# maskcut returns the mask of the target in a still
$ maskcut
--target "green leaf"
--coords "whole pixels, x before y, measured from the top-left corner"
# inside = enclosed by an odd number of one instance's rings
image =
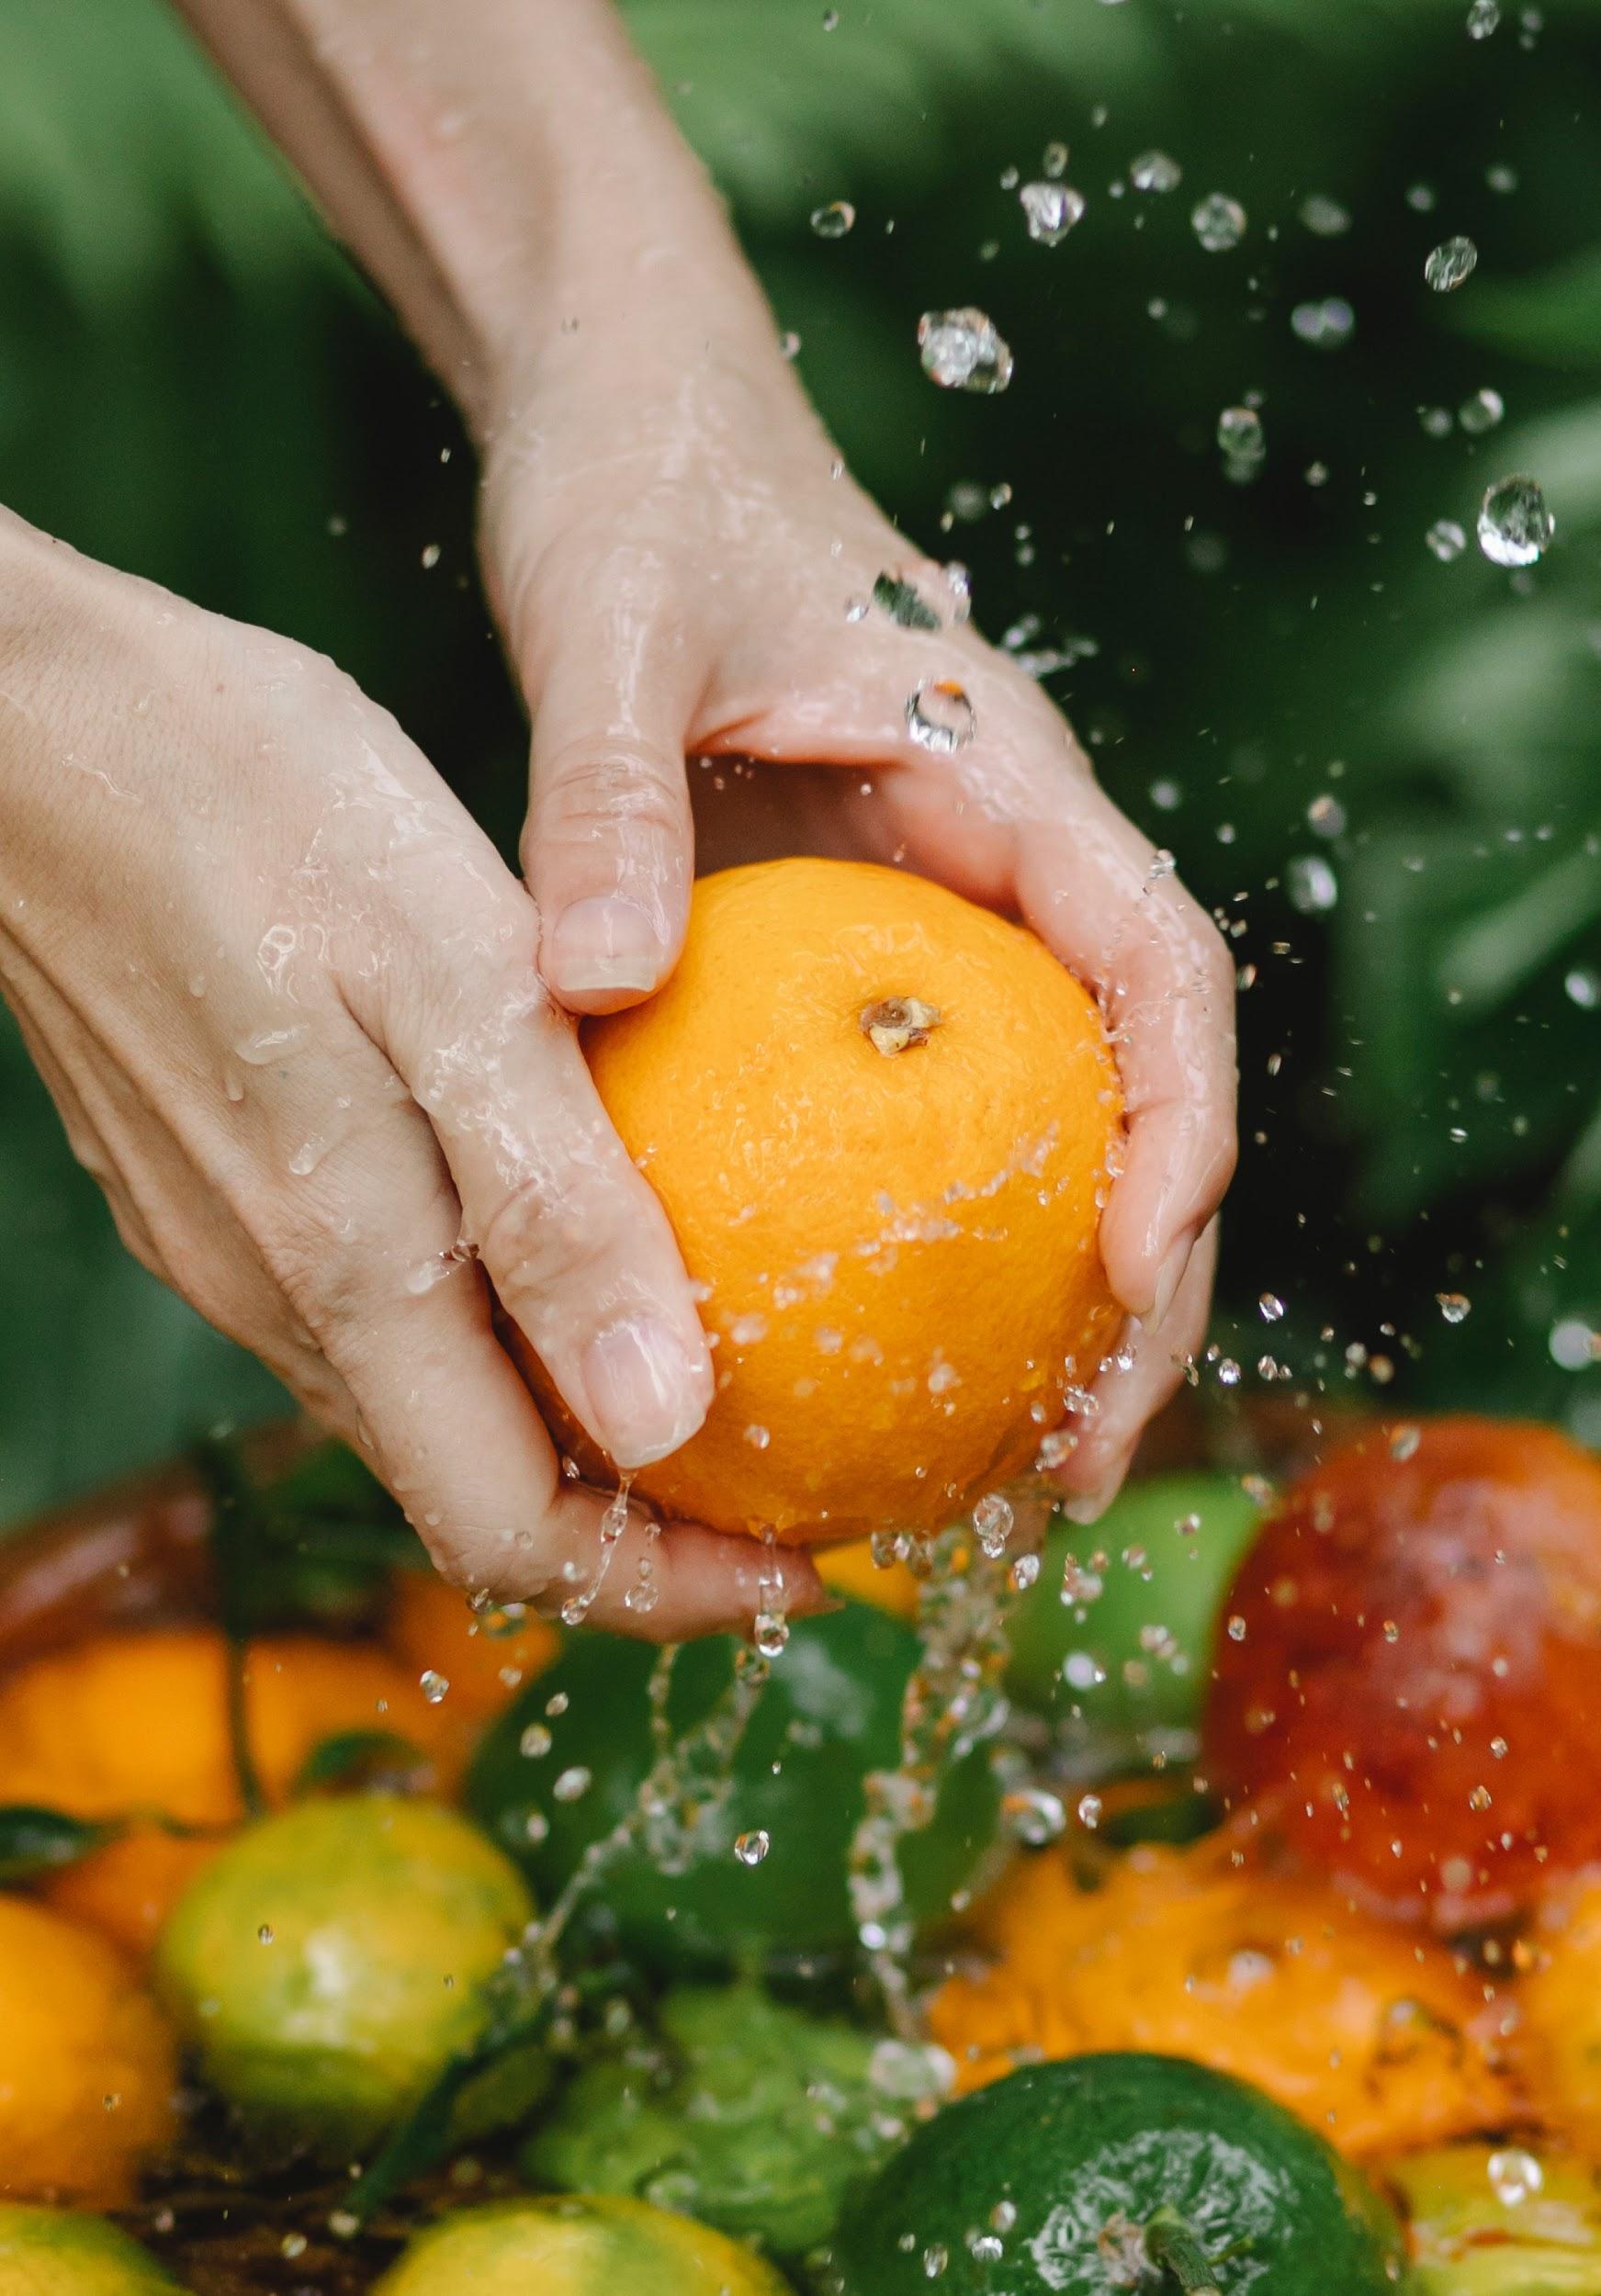
[[[1483,278],[1450,313],[1464,332],[1528,361],[1540,361],[1562,369],[1601,366],[1601,248],[1600,244],[1582,251],[1541,271],[1520,279]]]
[[[89,1821],[52,1808],[25,1805],[0,1806],[0,1885],[7,1886],[31,1880],[76,1863],[112,1841],[126,1830],[126,1820]]]
[[[405,1783],[428,1769],[428,1759],[413,1743],[393,1732],[357,1729],[336,1733],[320,1741],[312,1750],[294,1782],[295,1795],[326,1788],[364,1789],[380,1783]]]

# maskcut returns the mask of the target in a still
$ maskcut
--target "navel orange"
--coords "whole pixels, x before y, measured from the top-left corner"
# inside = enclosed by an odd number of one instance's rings
[[[0,2197],[116,2206],[130,2198],[138,2167],[172,2132],[176,2073],[175,2047],[162,2015],[116,1950],[102,1938],[24,1898],[0,1893]]]
[[[216,1628],[107,1631],[28,1662],[0,1682],[0,1804],[33,1803],[90,1819],[126,1818],[144,1811],[217,1833],[195,1840],[142,1822],[42,1885],[51,1903],[136,1950],[147,1949],[171,1907],[242,1813],[229,1731],[226,1644]],[[288,1635],[254,1643],[246,1661],[245,1697],[249,1741],[267,1799],[281,1802],[318,1742],[351,1731],[387,1732],[412,1742],[429,1757],[443,1783],[452,1783],[472,1743],[472,1723],[426,1701],[416,1676],[381,1649]]]
[[[705,1426],[680,1451],[636,1476],[633,1488],[668,1515],[800,1543],[839,1542],[881,1527],[933,1528],[1029,1467],[1076,1390],[1088,1387],[1119,1320],[1098,1253],[1099,1213],[1122,1134],[1119,1082],[1094,1000],[1031,933],[924,880],[865,863],[791,860],[731,870],[697,884],[684,952],[669,984],[645,1005],[585,1024],[584,1045],[604,1106],[669,1213],[691,1274],[708,1288],[703,1313],[716,1345],[716,1395]]]

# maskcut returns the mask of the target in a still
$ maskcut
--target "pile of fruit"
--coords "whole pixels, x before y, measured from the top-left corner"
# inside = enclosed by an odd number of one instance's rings
[[[466,1603],[427,1574],[384,1499],[343,1453],[208,1454],[204,1486],[175,1479],[16,1543],[0,1594],[0,2287],[57,2296],[510,2292],[1009,2296],[1415,2290],[1417,2296],[1601,2296],[1601,1817],[1591,1765],[1601,1700],[1601,1465],[1544,1428],[1449,1420],[1359,1429],[1279,1493],[1210,1473],[1140,1482],[1094,1530],[1054,1529],[1039,1575],[953,1534],[885,1569],[854,1548],[823,1559],[843,1601],[769,1660],[724,1638],[676,1653]],[[1010,1573],[1010,1657],[986,1626],[934,1765],[908,1760],[933,1684],[909,1614],[987,1620]]]

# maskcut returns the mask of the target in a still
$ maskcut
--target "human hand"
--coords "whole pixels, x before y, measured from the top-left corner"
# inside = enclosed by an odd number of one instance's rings
[[[546,981],[573,1011],[606,1011],[646,996],[671,967],[683,935],[694,862],[692,788],[705,861],[802,849],[906,863],[986,904],[1020,915],[1101,1000],[1122,1075],[1130,1122],[1126,1160],[1101,1221],[1101,1249],[1113,1290],[1131,1319],[1059,1478],[1073,1511],[1092,1519],[1116,1492],[1144,1423],[1173,1390],[1203,1335],[1215,1251],[1214,1213],[1234,1166],[1233,966],[1220,937],[1159,854],[1100,791],[1071,731],[1035,683],[979,637],[943,568],[915,552],[843,473],[747,287],[701,300],[688,315],[637,277],[628,297],[595,290],[578,322],[552,339],[487,428],[483,530],[489,580],[534,718],[531,796],[523,861],[542,918],[540,959]],[[911,584],[941,626],[909,629],[870,600],[881,573]],[[747,837],[741,845],[708,800],[716,782]]]
[[[528,895],[399,727],[322,658],[279,638],[209,615],[2,519],[0,529],[0,978],[80,1159],[100,1179],[128,1247],[222,1330],[252,1347],[321,1420],[365,1448],[446,1572],[466,1586],[556,1607],[595,1588],[592,1621],[663,1640],[749,1622],[780,1579],[792,1614],[825,1599],[808,1562],[687,1525],[662,1543],[636,1511],[615,1541],[603,1541],[603,1498],[567,1480],[531,1398],[493,1335],[485,1272],[578,1420],[626,1468],[665,1454],[698,1426],[711,1395],[711,1363],[666,1217],[607,1124],[566,1019],[536,974],[537,917]]]

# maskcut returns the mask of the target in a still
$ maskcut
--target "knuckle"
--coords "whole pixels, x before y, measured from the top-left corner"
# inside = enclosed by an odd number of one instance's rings
[[[614,1256],[615,1225],[604,1205],[561,1186],[555,1174],[543,1173],[521,1178],[493,1214],[479,1241],[480,1255],[502,1303],[538,1345],[543,1322],[552,1312],[551,1302],[586,1291],[598,1291]]]
[[[603,737],[566,743],[541,762],[535,794],[540,829],[547,835],[575,829],[592,834],[596,827],[654,830],[665,836],[676,833],[683,825],[688,803],[682,782],[681,760],[648,742]]]

